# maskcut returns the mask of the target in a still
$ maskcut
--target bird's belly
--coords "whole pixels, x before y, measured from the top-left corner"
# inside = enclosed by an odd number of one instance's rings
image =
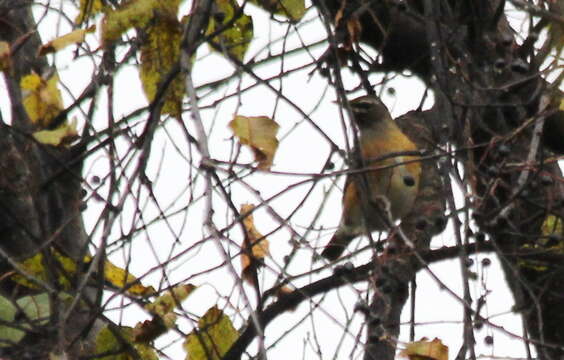
[[[418,184],[410,187],[403,185],[403,181],[401,178],[402,186],[393,186],[387,196],[391,204],[391,210],[392,216],[394,220],[403,217],[409,213],[412,208],[417,194],[417,190]]]
[[[373,198],[376,201],[383,196],[386,198],[389,203],[392,219],[395,220],[404,216],[412,209],[418,190],[419,183],[417,180],[413,186],[408,186],[405,184],[404,177],[397,168],[392,168],[384,174],[373,174],[379,178],[373,183],[379,183],[372,193]]]

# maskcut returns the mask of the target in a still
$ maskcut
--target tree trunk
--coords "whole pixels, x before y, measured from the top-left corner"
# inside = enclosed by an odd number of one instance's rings
[[[0,295],[13,301],[25,295],[45,293],[49,295],[51,309],[47,323],[40,325],[33,325],[21,342],[14,346],[3,349],[2,357],[25,359],[47,358],[50,353],[64,352],[71,358],[77,358],[80,351],[91,349],[93,339],[88,337],[89,331],[93,326],[97,310],[80,304],[95,302],[97,290],[86,286],[80,293],[76,290],[83,280],[77,273],[68,274],[53,261],[53,250],[80,263],[87,253],[88,238],[82,221],[81,178],[82,163],[80,146],[72,148],[46,146],[36,142],[30,135],[36,128],[27,115],[22,103],[23,95],[19,84],[22,77],[33,72],[43,75],[51,71],[44,57],[37,57],[37,51],[41,43],[30,8],[31,1],[0,1],[0,41],[5,41],[11,45],[11,67],[3,73],[8,90],[7,96],[11,103],[11,122],[0,118],[0,179],[0,273],[4,274],[0,286]],[[7,274],[22,272],[17,263],[38,253],[43,253],[44,277],[46,281],[33,288],[15,284]],[[72,286],[64,290],[59,280],[61,276],[68,277]],[[63,297],[63,293],[73,299],[78,296],[82,301],[75,303]]]
[[[383,1],[373,2],[332,0],[317,4],[321,10],[328,9],[328,19],[339,18],[336,28],[338,45],[345,46],[354,41],[355,36],[379,51],[382,60],[371,67],[377,71],[411,71],[435,91],[435,106],[421,115],[429,120],[427,125],[436,144],[453,143],[459,151],[457,156],[464,163],[467,182],[474,191],[472,205],[473,218],[482,231],[486,232],[494,243],[509,285],[516,301],[515,310],[523,315],[530,340],[541,359],[560,359],[564,346],[564,332],[561,325],[564,317],[564,283],[562,275],[560,245],[547,245],[540,228],[548,215],[562,216],[563,192],[560,169],[556,163],[544,161],[552,154],[545,145],[542,129],[543,121],[552,130],[550,136],[562,139],[561,134],[553,131],[558,128],[562,114],[551,99],[554,92],[540,75],[539,68],[544,59],[542,53],[535,54],[532,37],[518,46],[505,16],[505,1]],[[410,277],[406,276],[393,287],[399,292],[384,302],[381,292],[376,289],[371,311],[388,314],[384,322],[368,322],[368,342],[366,359],[394,359],[395,342],[385,344],[393,347],[384,351],[375,346],[375,341],[396,337],[401,307],[406,300],[404,294]],[[361,35],[353,34],[351,23],[361,24]],[[381,273],[376,270],[374,283],[380,282]],[[472,309],[468,309],[467,323],[471,320]],[[467,347],[472,346],[470,337],[465,337]],[[551,11],[557,11],[556,4],[551,4]],[[379,268],[382,258],[374,260]],[[555,241],[562,242],[559,233]],[[474,313],[474,321],[481,319]],[[419,242],[417,235],[411,239]]]

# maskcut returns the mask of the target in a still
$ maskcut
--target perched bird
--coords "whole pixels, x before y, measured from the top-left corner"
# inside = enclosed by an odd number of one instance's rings
[[[421,169],[420,161],[412,161],[418,157],[403,155],[393,156],[393,153],[416,151],[416,145],[401,131],[392,118],[388,110],[377,96],[363,96],[350,101],[350,105],[354,118],[359,130],[359,145],[364,167],[379,168],[367,172],[347,176],[342,202],[343,206],[341,220],[337,230],[321,254],[325,259],[334,260],[338,258],[353,239],[369,231],[379,231],[387,229],[386,213],[391,215],[392,220],[404,217],[411,209],[418,193]],[[363,192],[362,181],[364,176],[369,191]],[[363,200],[369,193],[370,199]],[[368,207],[362,204],[365,200]]]

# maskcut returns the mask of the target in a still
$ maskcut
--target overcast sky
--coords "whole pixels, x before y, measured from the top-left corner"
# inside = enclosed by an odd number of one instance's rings
[[[209,132],[209,146],[213,158],[229,161],[233,144],[227,124],[235,114],[271,116],[280,126],[279,137],[281,141],[272,170],[290,173],[319,173],[330,151],[326,141],[300,114],[263,85],[241,94],[240,105],[235,96],[212,109],[207,106],[255,81],[244,75],[240,81],[235,80],[201,99],[203,121]],[[343,341],[338,358],[362,357],[362,347],[354,347],[359,335],[363,342],[362,315],[352,313],[360,293],[365,294],[366,284],[358,283],[304,303],[295,312],[286,314],[275,320],[266,331],[267,346],[300,321],[315,307],[314,313],[283,338],[268,354],[270,359],[317,358],[315,341],[319,341],[324,359],[331,358],[336,347]],[[225,267],[214,270],[224,259],[213,240],[196,247],[165,268],[168,280],[171,284],[188,281],[200,287],[183,305],[190,314],[201,315],[217,302],[232,318],[237,328],[248,315],[244,297],[236,286],[237,281]],[[156,134],[149,171],[161,208],[171,211],[188,205],[190,195],[201,196],[203,188],[201,178],[191,188],[187,188],[188,179],[197,169],[199,158],[195,147],[189,156],[188,146],[176,122],[170,119]],[[122,267],[130,257],[129,270],[138,277],[202,239],[203,200],[190,203],[187,211],[168,219],[173,231],[164,223],[151,226],[122,249],[112,253],[111,260]],[[332,179],[323,180],[289,223],[295,230],[303,234],[323,203],[321,214],[307,238],[308,245],[301,248],[287,271],[291,275],[306,273],[312,269],[312,248],[318,248],[327,242],[339,221],[341,209],[340,201],[343,178],[338,178],[336,187]],[[440,338],[450,349],[450,356],[454,359],[462,341],[462,306],[423,272],[418,277],[416,321],[416,337]],[[340,124],[335,92],[317,72],[310,75],[312,66],[271,84],[307,113],[311,113],[311,119],[334,141],[344,147],[344,135]],[[245,12],[253,17],[255,36],[246,57],[259,60],[273,53],[300,46],[300,41],[311,43],[325,38],[325,30],[311,9],[302,23],[309,22],[306,26],[290,27],[290,35],[285,43],[280,41],[267,48],[269,42],[285,35],[288,25],[270,21],[266,13],[249,4]],[[471,283],[473,299],[491,291],[482,316],[494,316],[491,321],[516,334],[521,334],[521,320],[510,313],[513,302],[495,258],[491,267],[480,267],[480,255],[472,268],[478,275],[478,280]],[[416,108],[424,91],[423,84],[414,77],[396,76],[382,88],[383,99],[395,117]],[[135,67],[126,65],[118,74],[115,85],[116,99],[114,111],[117,119],[147,104]],[[77,97],[91,80],[93,61],[86,57],[73,61],[74,46],[56,54],[55,59],[62,82]],[[525,356],[522,341],[485,327],[477,335],[477,353],[500,356]],[[290,232],[283,228],[268,237],[272,255],[261,275],[261,285],[264,290],[273,285],[282,267],[284,256],[290,252]],[[210,53],[204,44],[200,49],[193,75],[197,86],[231,74],[234,68],[219,55]],[[256,173],[244,179],[266,199],[307,177]],[[282,216],[289,214],[303,199],[312,183],[290,189],[269,205]],[[456,260],[431,266],[431,270],[455,292],[462,294],[460,268]],[[48,14],[39,26],[44,42],[69,31],[70,26],[53,11]],[[86,162],[84,177],[92,186],[92,176],[104,177],[108,171],[107,153],[99,152]],[[111,318],[130,326],[150,317],[133,305],[122,310],[111,311]],[[126,202],[126,207],[112,234],[115,239],[140,222],[132,220],[135,202]],[[231,187],[233,202],[238,206],[247,202],[260,203],[256,196],[242,185],[235,182]],[[280,224],[263,208],[255,213],[255,223],[259,231],[267,234]],[[219,194],[214,193],[215,220],[220,228],[233,220]],[[93,230],[104,204],[92,200],[84,217],[87,229]],[[314,61],[308,54],[284,57],[283,71]],[[104,129],[107,123],[105,90],[93,123],[97,129]],[[153,219],[159,213],[144,191],[141,198],[144,220]],[[260,77],[267,78],[281,72],[281,62],[276,61],[255,71]],[[162,281],[162,271],[153,271],[145,276],[144,283],[158,288],[171,285]],[[450,226],[447,231],[433,240],[432,247],[455,244]],[[302,277],[292,285],[301,286],[331,274],[330,269]],[[182,358],[181,341],[164,350],[174,359]],[[346,89],[357,87],[359,81],[344,70]],[[118,141],[119,154],[124,157],[130,145],[125,141]],[[164,346],[179,335],[171,334],[157,341],[157,346]],[[355,264],[365,263],[371,255],[367,252],[352,259]],[[241,243],[242,235],[237,227],[228,234],[236,242]],[[243,148],[240,163],[252,162],[252,154]],[[76,11],[64,1],[63,10],[72,20]],[[315,59],[325,51],[324,45],[309,50]],[[494,346],[483,346],[483,337],[494,334]],[[86,37],[92,49],[97,47],[97,33]],[[232,254],[238,251],[236,246],[222,242],[223,249]],[[179,323],[182,331],[190,332],[192,324],[182,319]],[[1,114],[9,114],[5,97],[0,97]],[[244,285],[245,294],[254,303],[255,298],[251,287]],[[73,101],[68,93],[62,88],[66,106]],[[336,169],[343,167],[343,160],[334,155]],[[407,342],[408,326],[403,326],[401,339]],[[85,119],[79,112],[73,112],[81,125]],[[370,77],[375,84],[383,79],[380,74]],[[115,299],[109,306],[119,306],[124,299]],[[186,113],[184,119],[193,131],[190,117]],[[102,185],[98,194],[107,195],[107,189]],[[409,320],[409,311],[406,307],[402,319]],[[238,257],[233,264],[238,272],[240,268]],[[58,9],[59,1],[51,1],[51,6]],[[347,316],[353,321],[350,325],[345,323]],[[0,90],[7,93],[3,81]],[[390,88],[395,89],[395,95],[390,95]],[[174,243],[175,234],[181,242]],[[426,107],[433,105],[431,97]],[[37,8],[38,15],[45,10]]]

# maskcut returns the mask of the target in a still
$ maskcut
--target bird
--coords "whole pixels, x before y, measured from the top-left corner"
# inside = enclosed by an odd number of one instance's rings
[[[337,230],[320,255],[330,261],[338,259],[351,241],[355,238],[368,232],[387,230],[393,220],[400,219],[410,212],[417,196],[421,173],[421,164],[415,155],[400,155],[407,152],[417,152],[417,147],[401,130],[392,118],[386,106],[376,95],[364,95],[349,102],[354,121],[359,131],[358,141],[363,167],[377,168],[364,173],[349,174],[346,180],[342,200],[342,211],[340,223]],[[362,198],[368,194],[371,195],[367,202]],[[361,186],[364,178],[367,186]],[[367,194],[361,190],[368,188]]]

